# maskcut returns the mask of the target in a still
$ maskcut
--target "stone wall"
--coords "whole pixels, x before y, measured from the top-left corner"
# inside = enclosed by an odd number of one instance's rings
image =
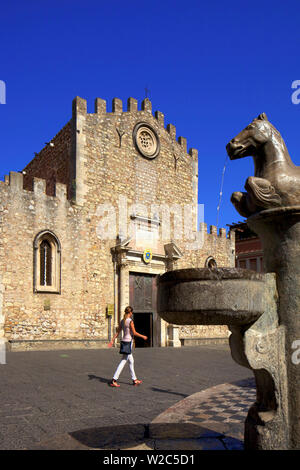
[[[210,226],[210,230],[208,234],[207,229],[207,223],[200,223],[199,236],[200,241],[199,243],[200,249],[189,249],[183,246],[183,256],[175,263],[174,268],[178,269],[187,268],[200,268],[207,267],[207,262],[209,258],[213,258],[215,260],[218,267],[227,266],[235,266],[235,234],[233,230],[226,235],[226,229],[221,228],[217,234],[217,228],[214,226]]]
[[[165,129],[163,114],[158,112],[152,115],[150,101],[146,99],[142,104],[142,109],[138,110],[137,101],[132,98],[128,100],[127,110],[122,112],[122,102],[117,99],[113,99],[113,112],[107,114],[105,100],[96,99],[96,113],[87,114],[85,101],[78,97],[74,103],[73,120],[76,124],[77,136],[77,145],[82,150],[76,154],[76,186],[80,189],[76,193],[76,201],[80,204],[86,203],[91,209],[100,204],[108,202],[118,209],[119,195],[127,198],[127,207],[136,203],[141,203],[145,205],[148,212],[145,216],[151,217],[151,205],[191,204],[197,201],[194,190],[195,164],[197,153],[193,148],[187,154],[186,140],[180,136],[176,141],[176,128],[172,125],[168,125]],[[143,158],[136,149],[133,140],[133,130],[136,124],[142,121],[150,125],[156,132],[160,141],[160,152],[157,158],[152,160]]]
[[[34,158],[24,169],[24,189],[31,190],[33,189],[33,177],[41,178],[46,180],[46,192],[48,195],[55,196],[55,183],[57,182],[62,183],[67,185],[67,197],[70,198],[72,181],[71,180],[70,170],[71,158],[71,122],[68,122],[60,131]]]
[[[219,236],[213,226],[208,234],[206,224],[201,224],[200,245],[195,246],[191,241],[197,234],[198,168],[198,152],[194,149],[187,150],[186,138],[180,137],[176,140],[176,128],[170,124],[165,127],[163,114],[158,111],[153,116],[150,100],[144,100],[139,111],[137,100],[129,98],[126,111],[119,99],[114,98],[111,112],[106,112],[106,101],[96,98],[95,113],[87,113],[87,101],[77,97],[73,102],[72,120],[51,140],[54,146],[48,144],[25,168],[25,175],[13,172],[0,183],[0,209],[2,216],[0,223],[0,298],[2,292],[2,324],[0,310],[0,331],[9,341],[71,341],[90,341],[104,345],[116,326],[125,306],[129,301],[129,272],[141,272],[159,274],[170,268],[203,267],[208,257],[213,257],[219,266],[234,266],[233,237],[226,237],[226,230],[221,228]],[[44,229],[54,233],[61,245],[61,287],[58,293],[34,292],[34,239]],[[153,159],[143,157],[134,143],[133,134],[136,125],[141,122],[150,126],[159,138],[161,152]],[[181,338],[216,337],[228,336],[225,327],[180,327]],[[118,267],[113,262],[112,247],[129,236],[131,237],[127,250],[132,259],[122,261]],[[158,220],[156,238],[144,239],[148,221]],[[167,327],[157,319],[156,344],[165,341]],[[147,266],[142,259],[143,250],[150,247],[153,252],[153,261]],[[170,233],[166,235],[164,223],[165,211],[171,209]],[[178,249],[174,258],[167,253],[166,246],[173,245],[174,239]],[[106,313],[108,304],[114,304],[115,309],[112,321],[108,320]],[[191,211],[187,231],[182,224],[186,208]],[[150,226],[149,233],[153,236],[154,227]],[[182,218],[176,218],[178,208]],[[119,287],[122,272],[123,286]]]
[[[221,228],[218,234],[216,226],[210,226],[210,230],[208,234],[206,223],[200,223],[200,242],[202,246],[199,250],[191,250],[183,249],[183,256],[178,261],[174,263],[173,269],[192,268],[200,268],[207,267],[207,262],[211,257],[216,261],[217,267],[235,266],[235,231],[230,231],[226,237],[226,229]],[[222,338],[227,338],[230,333],[227,326],[194,325],[192,326],[181,326],[179,330],[180,338],[185,345],[197,344],[202,342],[209,338],[217,341]]]
[[[95,269],[91,269],[88,263],[89,254],[94,248],[89,242],[87,224],[80,209],[70,203],[66,198],[66,186],[56,182],[56,197],[45,195],[46,181],[34,177],[32,191],[23,190],[22,174],[11,172],[9,185],[0,181],[1,208],[1,251],[0,257],[3,291],[3,310],[5,314],[5,322],[4,326],[5,336],[8,340],[17,340],[96,339],[106,339],[108,334],[106,318],[103,314],[103,292],[100,272]],[[33,258],[33,243],[36,236],[43,228],[54,232],[61,244],[61,293],[34,293],[33,286],[34,265]],[[108,264],[105,275],[107,276],[111,264]],[[110,292],[106,287],[106,299]]]

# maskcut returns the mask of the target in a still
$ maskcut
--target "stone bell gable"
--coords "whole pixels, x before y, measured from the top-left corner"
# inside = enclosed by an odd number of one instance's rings
[[[61,130],[35,157],[24,169],[24,189],[32,190],[34,177],[46,179],[46,193],[55,197],[55,182],[64,183],[67,188],[67,199],[78,207],[82,207],[92,225],[97,226],[99,209],[106,205],[112,207],[115,213],[115,220],[110,228],[115,231],[113,238],[130,236],[129,227],[135,216],[153,221],[162,218],[162,210],[170,211],[170,239],[176,237],[175,225],[183,225],[183,221],[178,222],[178,217],[182,219],[188,212],[189,219],[186,225],[189,232],[197,233],[198,175],[198,151],[192,148],[187,153],[187,140],[183,137],[176,138],[176,127],[171,124],[164,125],[164,114],[157,110],[153,116],[151,102],[147,99],[143,100],[139,111],[137,100],[129,97],[125,111],[121,100],[117,98],[112,99],[112,112],[106,112],[106,101],[99,98],[95,99],[95,113],[87,113],[87,100],[77,97],[73,101],[71,119]],[[163,244],[156,248],[164,253]],[[178,237],[184,238],[183,234],[179,233]]]
[[[66,184],[68,199],[74,199],[78,205],[82,205],[91,198],[101,201],[107,196],[111,198],[112,193],[124,192],[133,199],[148,202],[156,202],[160,200],[169,203],[176,201],[197,202],[198,170],[198,153],[196,149],[191,149],[187,153],[187,140],[183,137],[176,138],[176,128],[173,124],[164,125],[164,115],[159,110],[152,114],[152,105],[148,98],[141,103],[141,110],[138,110],[138,102],[133,98],[128,98],[127,109],[123,111],[123,105],[120,99],[114,98],[112,102],[112,112],[106,112],[106,101],[99,98],[95,99],[95,113],[87,113],[87,101],[77,96],[73,102],[72,118],[63,128],[35,157],[24,169],[24,188],[32,189],[33,176],[47,180],[47,194],[54,195],[54,181]],[[143,137],[134,135],[136,127],[145,123],[148,141],[143,141]],[[152,137],[158,140],[157,155],[153,158],[151,152],[147,154],[147,145],[153,145]],[[143,155],[143,146],[138,147],[140,141],[146,150]],[[99,179],[103,184],[99,192]]]
[[[183,194],[187,202],[196,201],[198,180],[197,159],[198,155],[196,150],[191,148],[188,154],[186,138],[180,137],[176,141],[176,127],[170,124],[164,127],[164,115],[158,110],[153,117],[151,103],[148,98],[143,101],[139,111],[137,100],[129,97],[126,110],[124,110],[121,99],[114,98],[112,102],[112,112],[106,112],[106,102],[98,97],[95,101],[95,113],[87,113],[87,101],[77,97],[73,102],[73,115],[72,120],[73,138],[75,142],[73,171],[76,179],[76,204],[83,204],[91,197],[101,202],[107,197],[111,198],[113,194],[122,193],[134,202],[139,201],[147,203],[154,203],[160,201],[167,203],[177,201],[182,202]],[[99,190],[99,179],[104,182],[104,186]]]

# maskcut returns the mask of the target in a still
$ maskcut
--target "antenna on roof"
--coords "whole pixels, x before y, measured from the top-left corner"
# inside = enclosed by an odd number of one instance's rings
[[[149,98],[148,93],[149,95],[150,90],[147,86],[146,84],[145,91],[145,98]]]

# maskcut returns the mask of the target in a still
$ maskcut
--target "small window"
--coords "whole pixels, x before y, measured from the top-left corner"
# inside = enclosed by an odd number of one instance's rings
[[[51,246],[48,240],[43,240],[40,245],[40,285],[43,286],[51,286],[52,284],[52,251]]]
[[[60,281],[61,265],[60,267],[61,253],[60,244],[58,238],[51,231],[44,231],[38,234],[34,241],[34,292],[47,292],[60,293],[60,287],[61,279]]]
[[[217,268],[217,264],[215,259],[212,257],[208,257],[205,263],[205,267],[210,268],[208,269],[212,269]]]

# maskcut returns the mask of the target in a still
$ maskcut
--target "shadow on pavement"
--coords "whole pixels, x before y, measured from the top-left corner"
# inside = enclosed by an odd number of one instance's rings
[[[93,428],[76,431],[68,434],[82,446],[92,449],[102,449],[116,447],[122,449],[131,444],[136,446],[146,442],[149,447],[167,450],[173,448],[178,450],[182,449],[187,450],[192,443],[192,449],[207,450],[243,450],[243,442],[240,440],[217,431],[191,423],[151,423],[149,424],[139,424],[112,426],[100,428]]]
[[[90,381],[91,380],[98,380],[99,382],[109,384],[111,380],[112,379],[108,379],[106,378],[100,377],[90,374],[88,376]]]
[[[123,444],[127,442],[142,442],[147,437],[148,431],[148,424],[126,424],[128,425],[110,426],[98,428],[90,428],[76,431],[68,434],[73,438],[80,442],[83,445],[89,448],[103,448],[119,444]]]
[[[250,377],[250,378],[230,382],[230,384],[235,385],[240,387],[251,388],[256,388],[255,379],[254,377]]]
[[[116,449],[123,450],[129,449],[156,450],[243,450],[243,442],[239,439],[224,434],[201,426],[190,423],[151,423],[149,424],[135,424],[83,429],[71,433],[54,436],[48,440],[37,443],[24,450],[94,450]]]
[[[173,392],[169,390],[160,389],[158,388],[152,387],[151,390],[155,392],[157,392],[169,394],[180,396],[185,398],[189,396],[189,395],[184,394],[176,392]]]

